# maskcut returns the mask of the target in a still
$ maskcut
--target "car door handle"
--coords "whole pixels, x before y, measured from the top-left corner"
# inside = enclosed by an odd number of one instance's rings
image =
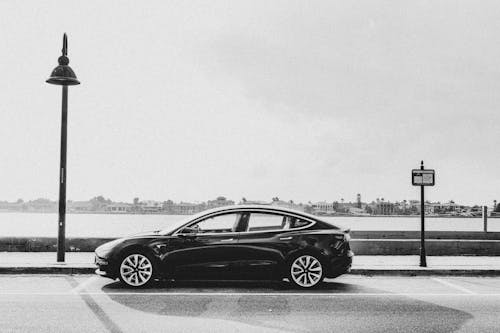
[[[280,237],[279,240],[290,240],[294,237],[289,236],[291,237]]]
[[[228,238],[230,239],[223,239],[219,241],[221,242],[230,242],[234,240],[233,238]]]

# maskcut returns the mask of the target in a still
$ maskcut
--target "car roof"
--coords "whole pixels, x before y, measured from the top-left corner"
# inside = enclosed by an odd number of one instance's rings
[[[223,206],[203,211],[199,213],[199,217],[209,214],[220,212],[224,212],[239,211],[239,210],[246,211],[252,210],[257,211],[264,211],[269,212],[284,213],[302,216],[306,218],[316,221],[326,222],[316,216],[297,210],[279,206],[260,204],[249,204],[247,205],[237,205]]]
[[[319,226],[340,230],[341,228],[328,222],[321,219],[316,216],[300,211],[288,208],[278,206],[262,204],[252,204],[250,205],[233,205],[223,206],[205,210],[196,214],[189,216],[189,219],[168,233],[174,232],[180,229],[196,220],[201,219],[205,217],[210,215],[219,213],[244,212],[246,211],[274,213],[288,214],[306,218],[315,222]]]

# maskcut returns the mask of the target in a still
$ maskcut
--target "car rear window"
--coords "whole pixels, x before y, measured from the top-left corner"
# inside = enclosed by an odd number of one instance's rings
[[[265,213],[251,213],[248,225],[247,231],[259,231],[282,230],[287,230],[291,229],[300,228],[308,225],[312,223],[307,220],[292,216],[283,215],[279,214]]]
[[[247,231],[257,231],[278,230],[288,228],[288,225],[286,225],[286,217],[282,215],[275,214],[257,213],[251,213],[250,217]]]
[[[298,218],[292,217],[291,228],[298,228],[303,227],[311,223],[310,221],[305,220]]]

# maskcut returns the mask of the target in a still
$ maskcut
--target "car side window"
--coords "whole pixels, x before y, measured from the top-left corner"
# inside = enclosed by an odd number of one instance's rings
[[[205,219],[196,223],[191,225],[188,227],[191,232],[202,233],[217,233],[234,232],[237,226],[240,214],[233,213],[231,214],[227,214],[219,215]]]
[[[249,218],[247,231],[258,231],[279,230],[290,229],[290,218],[282,215],[277,214],[257,213],[251,213]]]
[[[291,217],[291,228],[298,228],[303,227],[311,223],[311,222],[299,218]]]

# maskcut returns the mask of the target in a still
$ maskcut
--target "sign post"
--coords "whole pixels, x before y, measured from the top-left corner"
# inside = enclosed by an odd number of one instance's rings
[[[488,232],[487,222],[488,218],[488,208],[487,206],[483,206],[482,212],[483,218],[483,228],[484,232]]]
[[[435,186],[435,171],[431,169],[424,169],[424,163],[425,162],[421,161],[420,169],[412,169],[412,186],[420,186],[421,190],[421,198],[420,202],[421,208],[421,220],[420,261],[420,267],[427,267],[426,259],[425,244],[425,207],[424,186]]]

